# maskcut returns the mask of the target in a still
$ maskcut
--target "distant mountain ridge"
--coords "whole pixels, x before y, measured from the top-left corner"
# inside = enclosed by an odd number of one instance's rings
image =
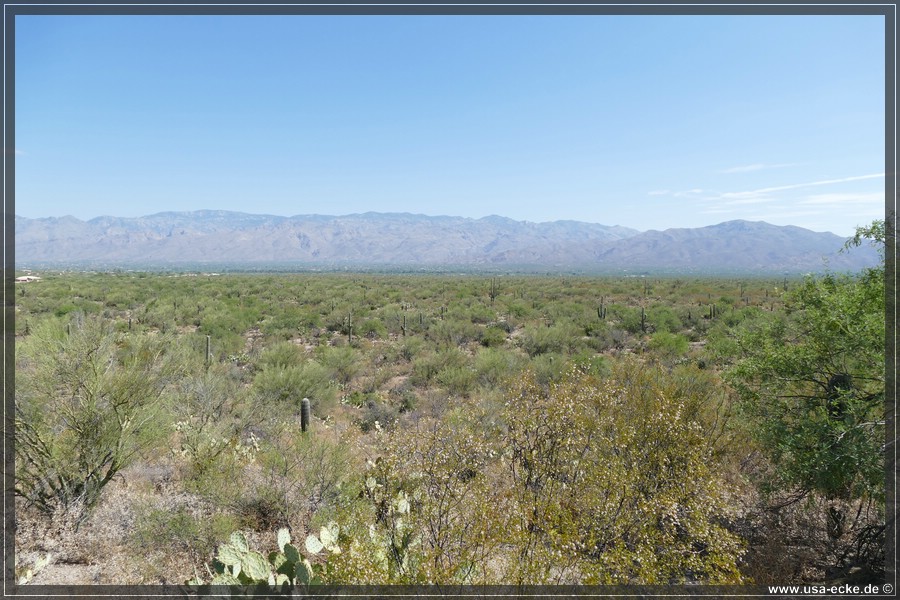
[[[369,213],[339,216],[317,215],[276,216],[214,210],[187,212],[164,212],[137,218],[103,216],[83,221],[70,216],[33,219],[15,216],[16,265],[45,263],[176,266],[180,264],[232,264],[250,267],[271,264],[321,265],[422,266],[457,265],[476,269],[521,266],[601,271],[622,270],[673,270],[703,272],[751,270],[789,272],[820,271],[827,267],[836,270],[856,270],[877,263],[877,254],[870,247],[839,254],[845,239],[830,233],[819,233],[796,227],[771,225],[763,222],[731,221],[708,227],[641,232],[629,228],[574,221],[522,222],[495,215],[479,219],[402,213]]]

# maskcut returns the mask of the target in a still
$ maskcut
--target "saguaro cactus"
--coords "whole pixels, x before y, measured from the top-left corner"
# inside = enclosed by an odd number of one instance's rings
[[[308,429],[310,421],[310,400],[307,398],[303,398],[301,401],[301,432],[306,433]]]

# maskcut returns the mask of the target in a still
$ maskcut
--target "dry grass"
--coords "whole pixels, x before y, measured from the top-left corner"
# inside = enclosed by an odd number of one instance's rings
[[[128,585],[182,583],[191,576],[198,557],[176,544],[161,543],[155,552],[135,552],[135,533],[141,517],[151,510],[174,511],[186,509],[200,516],[210,510],[196,497],[176,490],[176,482],[172,481],[173,467],[164,463],[141,463],[126,469],[106,487],[99,503],[79,526],[71,514],[44,515],[17,503],[17,528],[15,533],[16,567],[31,566],[38,557],[51,554],[51,562],[36,574],[29,583],[39,585],[124,584]]]

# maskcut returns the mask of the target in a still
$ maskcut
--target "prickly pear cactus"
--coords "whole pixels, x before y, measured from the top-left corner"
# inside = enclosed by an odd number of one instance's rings
[[[15,571],[16,577],[16,583],[19,585],[24,585],[30,582],[34,576],[50,563],[52,559],[52,555],[49,553],[43,556],[39,556],[31,566],[25,567],[17,567]]]
[[[288,529],[282,527],[277,533],[278,551],[273,551],[267,556],[250,548],[246,537],[240,532],[233,533],[228,543],[223,544],[219,547],[211,570],[207,567],[212,580],[208,583],[198,576],[188,581],[186,585],[239,586],[247,586],[277,588],[283,592],[323,583],[324,568],[320,565],[312,565],[291,542],[291,537]],[[323,535],[327,543],[319,542],[320,548],[336,548],[337,525],[327,527],[328,533]],[[310,551],[310,541],[307,537],[306,549]]]
[[[339,527],[336,522],[332,522],[321,528],[319,538],[312,534],[308,536],[305,542],[306,549],[312,554],[317,554],[324,549],[333,554],[340,554],[341,550],[337,544],[339,532]]]

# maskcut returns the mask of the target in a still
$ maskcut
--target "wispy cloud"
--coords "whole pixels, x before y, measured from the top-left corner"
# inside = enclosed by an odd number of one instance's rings
[[[650,196],[664,196],[681,197],[692,196],[696,197],[698,194],[702,194],[705,190],[698,188],[687,190],[677,191],[666,189],[653,190],[646,193]]]
[[[679,197],[696,196],[700,194],[703,194],[706,190],[699,188],[694,188],[692,189],[673,193],[674,197]]]
[[[825,206],[855,204],[865,204],[882,205],[884,202],[884,194],[881,191],[872,193],[833,193],[812,195],[798,203],[802,205],[808,205]]]
[[[750,197],[731,200],[721,204],[725,206],[740,206],[762,204],[775,202],[779,200],[779,199],[769,196],[760,196],[758,197]]]
[[[843,235],[849,235],[849,224],[863,223],[875,218],[882,218],[884,207],[884,191],[872,191],[871,184],[860,190],[853,190],[859,185],[850,185],[838,190],[818,190],[814,188],[843,184],[849,184],[885,178],[885,172],[813,181],[741,191],[717,192],[710,190],[702,195],[691,196],[682,191],[681,196],[687,196],[683,201],[692,203],[697,213],[719,218],[739,218],[755,221],[759,220],[781,225],[796,224],[817,231],[830,231]]]
[[[820,211],[814,210],[778,210],[768,213],[760,213],[746,217],[749,220],[754,220],[773,221],[779,219],[785,219],[797,217],[804,217],[820,215]]]
[[[695,188],[681,191],[655,190],[648,194],[653,195],[667,195],[694,204],[697,211],[703,214],[739,214],[758,205],[760,210],[766,210],[785,218],[790,217],[805,217],[827,211],[835,211],[841,207],[854,206],[853,210],[858,213],[871,207],[875,210],[884,203],[883,192],[837,192],[813,194],[802,194],[798,197],[786,197],[781,192],[883,178],[885,173],[870,174],[761,188],[752,190],[724,192],[699,188]]]
[[[721,195],[722,199],[743,198],[756,197],[775,192],[819,186],[836,184],[884,177],[885,173],[872,174],[811,182],[772,187],[740,192],[726,192]]]
[[[781,168],[795,166],[799,163],[787,163],[771,164],[758,163],[754,164],[733,167],[719,171],[721,173],[731,174],[732,173],[744,173],[757,171],[767,169]]]

